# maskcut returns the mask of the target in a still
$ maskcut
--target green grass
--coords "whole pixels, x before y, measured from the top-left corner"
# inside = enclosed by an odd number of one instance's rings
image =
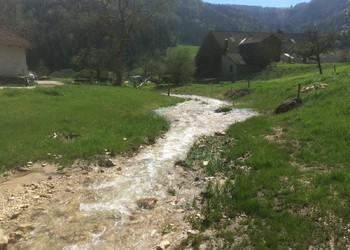
[[[199,46],[187,45],[181,44],[183,45],[179,45],[175,47],[171,47],[167,49],[170,50],[172,50],[180,48],[185,49],[187,49],[189,52],[191,56],[191,57],[195,58],[196,55],[199,49]]]
[[[241,97],[229,98],[239,107],[248,107],[258,111],[260,115],[242,123],[231,125],[226,137],[213,137],[205,138],[205,147],[196,145],[186,161],[190,167],[206,160],[210,161],[208,166],[203,169],[208,176],[226,176],[226,182],[219,184],[214,182],[201,194],[202,204],[201,213],[205,219],[191,219],[193,227],[202,231],[203,236],[208,228],[217,233],[209,239],[203,238],[202,242],[209,244],[216,242],[219,249],[247,248],[262,249],[306,249],[312,246],[319,248],[331,248],[330,241],[338,249],[346,249],[349,245],[350,203],[350,156],[349,152],[350,138],[350,86],[348,82],[350,71],[349,64],[338,64],[336,74],[333,64],[324,65],[325,73],[320,76],[313,65],[297,65],[279,64],[277,67],[265,72],[251,81],[251,94]],[[247,81],[243,81],[232,84],[226,83],[214,85],[198,85],[194,84],[173,90],[179,93],[203,94],[209,96],[225,98],[223,93],[231,89],[247,88]],[[298,84],[307,85],[316,82],[322,82],[328,84],[327,88],[301,94],[303,105],[287,113],[275,115],[271,112],[281,103],[296,96]],[[235,219],[242,214],[246,215],[243,220],[235,224]],[[181,246],[190,245],[191,239],[187,239]]]
[[[152,110],[160,106],[170,105],[178,100],[148,91],[137,90],[130,88],[119,88],[96,86],[63,86],[61,87],[26,89],[8,89],[0,90],[0,138],[0,172],[11,168],[20,166],[29,161],[47,160],[52,161],[58,161],[62,164],[69,163],[78,158],[88,158],[95,155],[104,153],[105,149],[115,154],[128,151],[137,148],[139,144],[151,142],[168,126],[166,121],[152,113]],[[65,140],[61,135],[70,133],[79,135],[71,140]],[[55,132],[59,137],[53,139]]]

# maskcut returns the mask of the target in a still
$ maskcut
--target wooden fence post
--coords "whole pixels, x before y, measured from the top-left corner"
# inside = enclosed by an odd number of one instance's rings
[[[298,87],[297,100],[300,101],[300,96],[301,88],[301,84],[299,84]]]

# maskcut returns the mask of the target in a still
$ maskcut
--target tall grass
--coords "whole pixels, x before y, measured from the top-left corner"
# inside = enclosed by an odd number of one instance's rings
[[[46,160],[59,161],[64,164],[80,157],[86,158],[98,154],[104,153],[105,149],[114,154],[131,150],[140,144],[150,142],[163,130],[167,128],[167,121],[153,114],[152,110],[160,106],[173,104],[177,100],[168,97],[147,91],[136,90],[129,88],[119,88],[96,86],[61,86],[63,87],[27,89],[8,89],[0,90],[0,171],[25,164],[28,161]],[[64,138],[70,135],[75,135],[71,138]]]

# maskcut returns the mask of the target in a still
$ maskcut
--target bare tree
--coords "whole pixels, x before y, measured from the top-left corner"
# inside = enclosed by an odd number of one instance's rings
[[[306,32],[306,39],[305,43],[301,44],[295,45],[292,49],[293,52],[300,55],[304,58],[308,58],[307,59],[316,61],[317,64],[319,69],[320,74],[322,74],[323,73],[321,64],[321,60],[320,56],[322,53],[326,53],[330,51],[334,48],[335,38],[335,33],[333,32],[320,33],[317,31],[310,31]]]
[[[165,10],[170,0],[95,0],[98,4],[99,11],[110,31],[110,35],[114,52],[114,71],[116,75],[115,85],[120,86],[122,83],[122,79],[125,63],[126,49],[128,44],[141,29],[151,22],[152,18],[158,13]]]

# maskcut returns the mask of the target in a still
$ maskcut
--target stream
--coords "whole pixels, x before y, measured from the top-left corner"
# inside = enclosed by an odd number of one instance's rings
[[[161,214],[167,212],[161,206],[166,203],[168,198],[167,187],[172,183],[174,176],[174,166],[177,161],[184,160],[189,151],[197,139],[204,135],[212,135],[216,132],[224,132],[232,123],[241,122],[257,114],[249,109],[235,109],[225,113],[215,113],[216,109],[229,104],[222,101],[204,97],[194,96],[179,96],[187,100],[174,106],[157,109],[156,113],[169,119],[171,125],[169,131],[156,141],[153,145],[145,146],[133,157],[112,159],[117,165],[122,167],[123,171],[112,171],[102,179],[94,179],[70,193],[50,201],[50,208],[40,210],[40,206],[31,216],[29,222],[35,228],[26,239],[18,242],[15,246],[20,249],[63,249],[67,250],[80,249],[150,249],[154,240],[159,238],[159,230],[158,225],[166,220],[167,215]],[[157,200],[156,209],[152,210],[141,210],[137,204],[137,201],[145,198],[153,198]]]

